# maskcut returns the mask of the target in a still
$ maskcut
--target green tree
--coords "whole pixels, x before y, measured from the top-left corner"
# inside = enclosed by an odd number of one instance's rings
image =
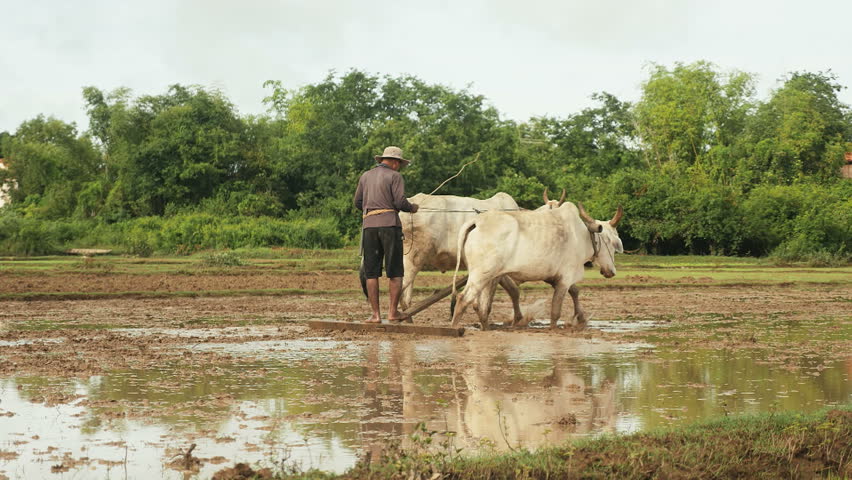
[[[815,175],[825,180],[835,178],[842,163],[846,145],[852,138],[850,132],[849,107],[838,100],[837,93],[843,88],[836,81],[836,76],[831,73],[796,72],[787,77],[781,87],[774,91],[769,101],[761,105],[748,123],[742,147],[744,153],[738,172],[743,182],[750,185],[766,182],[773,183],[790,183]]]
[[[108,186],[106,205],[111,218],[116,219],[130,216],[163,215],[167,210],[194,205],[214,195],[220,186],[237,176],[244,164],[245,142],[245,126],[232,103],[216,90],[172,85],[166,94],[143,96],[131,101],[127,89],[120,89],[106,95],[91,86],[84,89],[92,133],[99,141],[104,151],[107,169],[104,180]]]
[[[620,169],[638,165],[640,153],[636,147],[635,126],[629,103],[621,101],[611,94],[604,92],[592,95],[592,99],[598,102],[599,106],[585,109],[564,119],[546,117],[532,119],[524,125],[519,151],[536,174],[549,184],[561,187],[579,174],[595,178],[603,178]]]
[[[8,170],[3,173],[5,182],[10,182],[13,187],[9,192],[12,203],[27,208],[31,215],[53,218],[68,217],[74,212],[76,204],[76,194],[82,185],[96,177],[101,167],[99,154],[88,136],[78,136],[76,126],[51,117],[40,116],[21,124],[14,136],[9,137],[5,143]]]
[[[702,160],[714,148],[726,148],[736,141],[753,106],[754,80],[752,75],[737,71],[721,74],[712,63],[700,61],[689,65],[678,63],[671,69],[661,66],[655,66],[649,78],[642,86],[642,97],[635,107],[635,113],[639,135],[645,148],[645,155],[649,162],[658,165],[668,161],[690,165]]]
[[[479,154],[480,160],[466,169],[464,174],[446,186],[440,193],[469,195],[496,187],[499,176],[516,172],[514,124],[500,121],[498,111],[484,103],[484,97],[438,85],[430,85],[411,76],[379,77],[354,70],[338,77],[331,73],[322,83],[291,91],[286,89],[278,82],[266,82],[273,92],[265,99],[271,111],[282,124],[275,126],[281,137],[271,143],[268,157],[274,176],[287,184],[279,191],[298,192],[282,198],[288,208],[298,208],[307,214],[324,214],[346,219],[340,227],[352,232],[357,228],[358,220],[351,207],[351,198],[358,175],[374,165],[373,156],[390,144],[400,145],[414,161],[405,174],[408,193],[429,192]]]
[[[8,149],[8,145],[11,140],[12,136],[9,132],[3,130],[0,134],[0,158],[5,158],[8,154],[6,153]]]

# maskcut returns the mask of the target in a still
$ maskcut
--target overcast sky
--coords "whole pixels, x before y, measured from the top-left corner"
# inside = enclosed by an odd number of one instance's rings
[[[504,116],[521,121],[537,115],[567,116],[591,105],[590,94],[605,90],[624,100],[636,101],[649,64],[709,60],[724,70],[736,69],[758,74],[758,97],[765,98],[781,76],[795,70],[836,72],[842,85],[852,86],[852,2],[843,0],[771,1],[727,0],[704,1],[646,0],[417,0],[332,1],[312,0],[73,0],[0,0],[3,17],[0,47],[0,130],[14,131],[21,122],[42,113],[87,127],[81,89],[89,84],[108,91],[124,85],[138,94],[158,94],[174,83],[214,86],[224,91],[243,114],[263,112],[264,80],[278,79],[289,89],[322,80],[329,70],[361,69],[371,73],[412,74],[430,83],[439,83],[485,95]],[[852,93],[847,89],[840,94],[843,102],[852,104]]]

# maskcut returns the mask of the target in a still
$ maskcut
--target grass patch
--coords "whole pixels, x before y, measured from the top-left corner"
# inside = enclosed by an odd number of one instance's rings
[[[340,476],[317,471],[299,472],[293,470],[280,472],[276,478],[285,479],[305,478],[342,479],[490,479],[590,478],[648,479],[654,478],[845,478],[852,476],[852,408],[848,407],[806,415],[793,413],[726,417],[685,427],[625,435],[611,435],[536,450],[516,449],[508,453],[490,452],[468,455],[453,446],[452,437],[443,432],[429,432],[421,425],[411,437],[410,446],[403,449],[396,443],[389,446],[376,463],[364,459]]]
[[[203,265],[211,267],[233,267],[246,265],[245,263],[238,253],[231,251],[216,251],[205,254],[201,258]]]
[[[329,295],[336,295],[361,292],[361,289],[313,290],[290,288],[292,289],[262,289],[228,290],[180,291],[136,291],[114,292],[43,292],[0,294],[0,301],[28,301],[51,300],[89,300],[123,298],[136,298],[140,299],[155,298],[183,298],[206,297],[253,296],[279,296],[320,294]]]

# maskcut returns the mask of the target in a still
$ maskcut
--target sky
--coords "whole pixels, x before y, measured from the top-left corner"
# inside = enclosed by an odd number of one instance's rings
[[[703,1],[671,0],[348,0],[74,0],[0,0],[3,17],[0,45],[0,130],[14,131],[21,122],[43,113],[88,128],[81,88],[92,85],[106,91],[128,86],[136,95],[164,93],[174,83],[216,87],[225,93],[243,115],[266,112],[262,100],[270,92],[261,85],[267,80],[279,80],[289,89],[321,81],[330,71],[343,72],[355,68],[374,74],[412,74],[424,80],[482,94],[506,118],[522,121],[542,115],[564,117],[593,105],[590,95],[604,90],[623,100],[636,101],[651,66],[708,60],[724,72],[738,70],[756,74],[758,98],[766,99],[781,77],[792,71],[833,71],[843,86],[852,86],[852,2],[844,0],[772,1],[728,0]],[[852,93],[847,88],[839,96],[844,103],[852,104]]]

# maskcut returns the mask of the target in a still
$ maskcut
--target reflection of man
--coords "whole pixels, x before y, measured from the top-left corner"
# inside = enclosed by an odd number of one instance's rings
[[[379,342],[371,342],[365,346],[365,353],[361,376],[364,381],[364,400],[361,404],[363,413],[360,417],[360,443],[366,447],[366,452],[371,462],[378,462],[389,440],[407,438],[413,431],[412,414],[406,411],[406,405],[417,392],[413,381],[414,347],[413,342],[399,342],[391,343],[390,358],[383,363]],[[418,397],[417,406],[423,408],[430,403],[424,399]]]
[[[363,212],[363,222],[362,241],[364,269],[368,297],[373,313],[366,323],[381,323],[379,304],[379,287],[378,278],[381,277],[383,260],[386,274],[389,279],[389,292],[390,296],[388,316],[388,321],[400,321],[404,319],[398,310],[403,274],[403,247],[401,223],[398,215],[399,211],[414,213],[418,210],[418,205],[409,203],[405,196],[404,180],[398,170],[410,164],[410,160],[403,159],[401,148],[390,146],[384,150],[383,155],[374,157],[378,165],[361,175],[353,200],[355,207]]]

